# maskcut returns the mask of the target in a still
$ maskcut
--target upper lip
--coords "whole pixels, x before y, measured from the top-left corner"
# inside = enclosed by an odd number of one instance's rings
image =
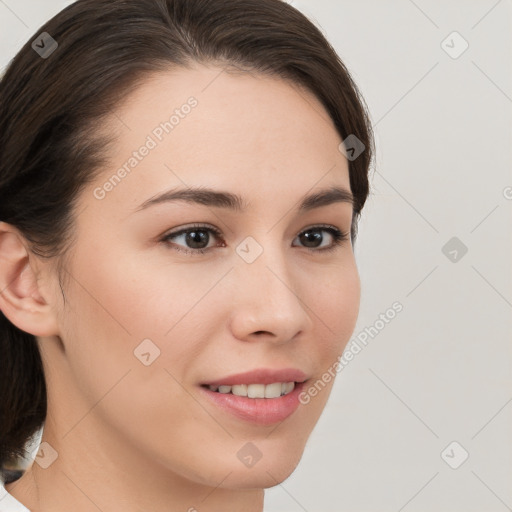
[[[231,386],[239,384],[270,384],[279,382],[283,383],[288,382],[304,382],[307,378],[306,374],[302,371],[298,369],[292,368],[277,369],[259,368],[243,373],[233,374],[217,380],[205,383],[204,385],[218,386],[225,385]]]

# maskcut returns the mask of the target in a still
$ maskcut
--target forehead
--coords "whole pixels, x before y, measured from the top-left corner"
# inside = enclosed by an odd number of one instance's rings
[[[108,195],[121,201],[124,196],[132,202],[142,201],[158,192],[171,187],[199,185],[228,189],[249,198],[257,193],[269,197],[284,197],[286,190],[302,195],[312,188],[339,185],[350,190],[347,161],[338,149],[341,139],[329,115],[315,96],[301,87],[279,78],[253,73],[231,72],[221,67],[197,65],[190,69],[179,68],[148,76],[117,110],[108,123],[108,130],[115,132],[118,139],[111,149],[110,163],[94,185],[102,184],[124,166],[123,178]]]

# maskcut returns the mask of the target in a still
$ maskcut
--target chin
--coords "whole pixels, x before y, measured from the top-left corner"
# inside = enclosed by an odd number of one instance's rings
[[[274,487],[285,481],[296,469],[296,465],[289,465],[269,468],[253,468],[250,470],[238,470],[233,472],[222,487],[229,489],[265,489]]]
[[[263,456],[251,466],[247,467],[243,464],[236,464],[230,468],[226,468],[226,474],[232,471],[231,475],[226,479],[224,487],[234,489],[253,489],[257,488],[262,489],[274,487],[285,481],[296,469],[302,457],[303,452],[303,448],[300,450],[273,450],[270,455]]]

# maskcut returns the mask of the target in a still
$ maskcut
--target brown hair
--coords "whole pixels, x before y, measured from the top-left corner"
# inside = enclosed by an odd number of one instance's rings
[[[110,140],[98,135],[98,125],[151,73],[199,62],[235,66],[286,79],[311,91],[325,107],[342,139],[353,134],[366,148],[356,159],[349,159],[350,186],[355,199],[351,236],[354,243],[358,218],[369,193],[368,172],[374,153],[373,135],[365,103],[345,66],[317,27],[300,12],[281,0],[77,0],[41,27],[10,62],[0,83],[0,220],[18,228],[35,254],[45,258],[58,257],[60,282],[60,266],[72,242],[74,205],[80,191],[102,171]],[[17,329],[0,311],[0,465],[24,456],[26,444],[42,425],[47,416],[46,389],[42,362],[35,336]],[[57,48],[44,59],[33,45],[45,31],[57,42]]]

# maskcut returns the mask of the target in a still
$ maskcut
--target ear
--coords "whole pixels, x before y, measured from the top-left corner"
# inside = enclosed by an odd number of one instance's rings
[[[21,330],[33,335],[42,337],[51,336],[59,334],[57,319],[49,301],[49,293],[42,290],[37,278],[38,270],[35,264],[35,259],[26,244],[26,240],[14,226],[0,221],[0,309],[9,321]]]

